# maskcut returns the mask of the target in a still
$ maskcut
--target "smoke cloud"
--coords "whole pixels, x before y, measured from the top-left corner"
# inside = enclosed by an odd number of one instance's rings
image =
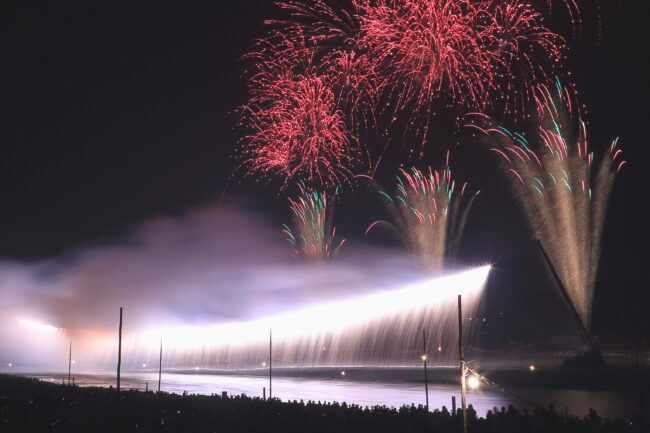
[[[207,325],[248,320],[289,311],[326,300],[337,300],[401,286],[420,277],[412,259],[406,253],[351,243],[345,246],[338,260],[320,264],[308,263],[294,258],[278,227],[264,219],[264,215],[254,214],[234,206],[207,205],[193,209],[178,217],[160,217],[140,224],[119,242],[81,249],[65,256],[33,264],[25,264],[7,261],[0,262],[0,307],[3,311],[0,360],[15,359],[17,351],[25,345],[22,319],[65,329],[72,332],[115,332],[119,307],[124,307],[125,331],[138,332],[160,326],[183,325]]]

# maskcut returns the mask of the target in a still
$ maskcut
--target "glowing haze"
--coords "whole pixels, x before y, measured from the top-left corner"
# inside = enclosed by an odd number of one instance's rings
[[[0,361],[17,369],[61,370],[66,368],[68,343],[72,339],[76,370],[110,368],[115,364],[118,309],[124,307],[124,359],[126,368],[154,364],[161,336],[165,342],[165,367],[256,367],[265,357],[269,327],[274,329],[279,364],[290,365],[352,363],[388,363],[410,358],[417,338],[409,338],[424,327],[453,321],[455,293],[467,293],[467,314],[472,314],[481,297],[480,290],[487,275],[487,267],[434,281],[421,276],[406,253],[351,246],[345,250],[345,260],[319,265],[293,259],[276,227],[268,226],[260,218],[233,208],[203,207],[176,218],[162,218],[140,225],[124,243],[85,249],[65,258],[28,265],[6,262],[0,264],[0,305],[3,309],[0,331],[3,343]],[[445,348],[454,340],[452,332],[444,335]]]

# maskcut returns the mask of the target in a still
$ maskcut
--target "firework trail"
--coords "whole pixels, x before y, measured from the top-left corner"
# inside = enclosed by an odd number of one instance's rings
[[[293,215],[293,229],[287,225],[283,225],[283,232],[294,249],[294,256],[316,261],[320,261],[335,256],[344,243],[344,239],[334,245],[336,230],[331,224],[333,205],[332,201],[336,193],[329,197],[325,193],[314,190],[305,186],[304,182],[298,182],[299,194],[297,200],[289,199],[291,211]]]
[[[418,256],[424,269],[431,273],[440,272],[453,261],[457,254],[467,217],[472,204],[479,192],[467,194],[467,183],[458,186],[453,178],[448,162],[448,154],[445,169],[433,171],[430,167],[427,174],[413,167],[409,172],[402,170],[397,178],[396,191],[392,196],[379,188],[379,193],[386,201],[394,224],[381,220],[373,222],[366,230],[366,234],[376,226],[385,225],[395,230],[412,251]]]
[[[584,122],[578,117],[574,123],[576,105],[568,98],[570,94],[558,81],[553,89],[545,87],[540,88],[537,104],[543,112],[537,132],[536,145],[532,146],[523,135],[509,131],[486,117],[481,116],[476,124],[471,125],[489,136],[494,145],[490,150],[500,157],[502,169],[511,181],[511,185],[525,212],[534,234],[538,238],[549,255],[585,328],[590,330],[592,302],[600,252],[601,239],[607,206],[615,176],[626,162],[622,160],[617,138],[610,143],[608,154],[596,165],[593,152],[589,148]],[[579,132],[574,136],[569,134],[575,123]]]
[[[425,141],[434,101],[440,99],[448,104],[483,110],[500,103],[505,111],[517,115],[527,101],[536,85],[549,81],[550,73],[563,56],[563,39],[543,26],[543,16],[528,5],[517,0],[498,1],[494,0],[356,0],[361,22],[360,45],[365,47],[385,79],[384,92],[390,102],[393,118],[401,111],[407,110],[413,114],[409,117],[407,126]]]

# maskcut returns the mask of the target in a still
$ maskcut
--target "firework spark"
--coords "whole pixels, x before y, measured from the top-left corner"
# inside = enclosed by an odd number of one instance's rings
[[[591,320],[591,311],[595,281],[600,253],[601,238],[608,201],[616,174],[624,164],[617,138],[610,143],[608,155],[604,156],[599,164],[595,164],[594,153],[589,149],[585,124],[579,117],[574,122],[574,104],[567,97],[568,93],[558,82],[553,91],[545,87],[540,88],[538,102],[543,114],[538,127],[536,145],[532,146],[523,135],[509,131],[486,117],[480,116],[482,126],[472,125],[490,137],[495,144],[490,150],[499,156],[504,173],[511,178],[511,185],[523,208],[534,234],[541,242],[551,259],[585,328],[589,331]],[[579,133],[572,137],[569,132],[576,124]]]
[[[447,164],[443,170],[434,171],[429,167],[428,175],[413,167],[409,173],[401,169],[401,175],[397,177],[396,193],[392,196],[380,189],[379,192],[386,201],[394,223],[390,223],[382,220],[376,221],[369,226],[366,232],[379,225],[387,225],[397,231],[404,242],[418,256],[424,269],[430,273],[440,272],[453,261],[457,254],[462,234],[468,214],[474,199],[478,193],[468,194],[467,183],[457,185]]]
[[[299,196],[296,200],[289,199],[291,211],[293,215],[293,230],[287,225],[283,225],[283,232],[294,249],[294,256],[316,261],[327,259],[335,255],[345,242],[344,238],[334,246],[336,230],[331,224],[333,204],[332,200],[336,195],[328,197],[326,193],[316,191],[305,186],[304,182],[298,182]]]
[[[572,28],[575,35],[575,30],[580,28],[582,24],[582,15],[580,6],[577,0],[561,0],[560,2],[567,12]],[[539,9],[549,13],[550,15],[554,9],[553,0],[536,0],[531,2]],[[595,4],[600,0],[594,0]]]

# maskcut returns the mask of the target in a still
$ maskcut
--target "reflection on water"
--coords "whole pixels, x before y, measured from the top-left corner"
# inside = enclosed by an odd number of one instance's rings
[[[424,384],[397,382],[373,382],[352,380],[347,377],[338,379],[320,379],[293,377],[273,377],[273,396],[282,400],[343,401],[364,406],[386,405],[396,407],[413,404],[425,404]],[[621,392],[529,388],[516,390],[517,394],[531,401],[544,405],[552,403],[560,413],[566,412],[572,415],[585,416],[590,408],[594,408],[600,415],[609,418],[633,416],[637,404],[635,395]],[[264,387],[268,391],[268,378],[260,376],[218,375],[163,373],[161,390],[174,393],[207,394],[220,394],[224,391],[231,395],[243,394],[254,397],[262,397]],[[530,407],[520,399],[495,389],[483,387],[468,391],[468,404],[472,404],[479,415],[484,416],[488,410],[512,405],[520,409]],[[432,410],[451,406],[452,396],[456,396],[456,401],[460,406],[460,393],[458,387],[448,384],[429,384],[429,403]],[[157,387],[158,373],[128,373],[122,375],[122,387],[144,390],[147,385],[151,391]],[[75,376],[76,384],[82,386],[115,386],[114,374],[86,374]],[[59,382],[64,378],[60,375],[29,375]]]

